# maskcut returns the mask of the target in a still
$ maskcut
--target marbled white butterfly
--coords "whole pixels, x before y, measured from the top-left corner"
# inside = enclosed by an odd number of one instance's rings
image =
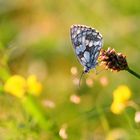
[[[95,68],[98,63],[97,61],[100,51],[102,47],[103,43],[102,35],[96,30],[93,28],[83,25],[72,25],[70,29],[71,39],[76,55],[81,64],[85,67],[84,68],[83,74],[89,72],[90,69]]]

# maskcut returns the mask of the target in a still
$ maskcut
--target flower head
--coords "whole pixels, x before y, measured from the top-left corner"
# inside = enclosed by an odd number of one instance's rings
[[[121,114],[124,110],[126,106],[124,103],[120,102],[113,101],[112,105],[111,106],[111,111],[115,114]]]
[[[4,86],[4,90],[9,93],[13,95],[21,98],[22,97],[23,97],[26,91],[26,82],[25,78],[19,75],[15,75],[11,77],[6,81],[6,82]]]
[[[113,95],[113,102],[111,106],[111,111],[115,114],[121,114],[128,105],[129,100],[131,97],[131,93],[130,89],[126,86],[124,85],[119,86],[117,89],[114,90]]]
[[[126,60],[126,56],[121,53],[117,53],[114,49],[108,48],[107,52],[106,50],[101,50],[101,52],[99,58],[101,60],[102,64],[104,64],[106,67],[106,69],[111,69],[113,71],[117,71],[124,70],[128,69],[128,65]]]
[[[140,123],[140,112],[138,110],[135,114],[135,118],[134,118],[136,123]]]
[[[40,82],[38,81],[36,76],[34,75],[32,75],[28,77],[27,80],[27,89],[29,93],[37,96],[40,95],[40,94],[42,90],[42,86]]]
[[[12,76],[8,79],[4,85],[4,91],[13,95],[20,98],[24,97],[26,93],[27,93],[37,96],[41,93],[42,89],[42,84],[38,81],[36,76],[34,75],[29,76],[27,79],[27,80],[23,77],[19,75],[14,75]]]
[[[115,101],[120,102],[124,102],[129,100],[131,96],[131,92],[130,89],[126,86],[124,85],[119,86],[117,89],[114,90],[113,95]]]

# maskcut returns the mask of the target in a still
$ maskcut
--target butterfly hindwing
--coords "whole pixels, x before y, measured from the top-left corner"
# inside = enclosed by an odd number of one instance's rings
[[[93,28],[82,25],[73,25],[71,28],[70,33],[71,31],[71,38],[74,49],[79,61],[83,65],[85,69],[90,70],[90,69],[95,67],[97,63],[98,56],[102,46],[102,36],[99,32],[94,29]]]

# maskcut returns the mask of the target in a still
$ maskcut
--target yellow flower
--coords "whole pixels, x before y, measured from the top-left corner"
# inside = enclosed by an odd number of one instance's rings
[[[115,91],[114,89],[113,96],[114,100],[120,102],[124,102],[130,99],[131,95],[131,91],[130,90],[127,86],[123,85],[119,86]]]
[[[127,106],[130,98],[131,98],[131,93],[130,89],[126,86],[124,85],[119,86],[118,88],[114,90],[113,95],[113,102],[111,106],[111,111],[115,114],[121,114]]]
[[[6,82],[4,86],[4,90],[9,93],[17,97],[21,97],[19,98],[23,97],[26,91],[26,81],[23,77],[18,75],[13,75],[15,76],[10,77]]]
[[[33,95],[37,96],[40,95],[41,91],[42,91],[42,87],[41,83],[37,81],[37,77],[34,75],[32,75],[28,77],[27,80],[27,84],[28,92]]]
[[[27,78],[27,80],[23,77],[19,75],[13,75],[15,76],[11,76],[6,82],[4,86],[4,91],[13,95],[17,97],[22,98],[26,95],[24,94],[27,93],[37,96],[40,95],[41,91],[42,91],[42,87],[41,83],[37,81],[37,79],[35,75],[32,75]]]
[[[111,111],[115,114],[121,114],[124,110],[126,106],[122,103],[120,102],[116,102],[114,101],[111,106]]]

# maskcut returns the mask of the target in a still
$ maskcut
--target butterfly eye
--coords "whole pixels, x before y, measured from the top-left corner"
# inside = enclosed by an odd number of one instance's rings
[[[88,73],[88,70],[83,71],[86,73]]]

